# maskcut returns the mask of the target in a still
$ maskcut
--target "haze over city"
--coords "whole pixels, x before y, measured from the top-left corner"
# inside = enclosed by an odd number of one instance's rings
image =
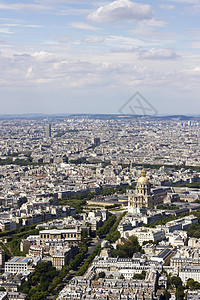
[[[200,23],[199,19],[200,9],[199,0],[132,1],[128,0],[105,1],[61,0],[54,1],[50,0],[19,1],[0,1],[0,61],[1,83],[0,87],[1,101],[1,113],[119,113],[119,108],[138,90],[156,110],[160,114],[197,114],[200,108],[199,95],[200,63]]]

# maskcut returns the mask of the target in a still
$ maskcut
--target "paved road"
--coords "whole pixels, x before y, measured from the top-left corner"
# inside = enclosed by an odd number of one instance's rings
[[[83,265],[87,257],[93,252],[94,248],[102,242],[105,237],[104,237],[100,239],[95,238],[91,240],[89,247],[88,245],[88,250],[87,254],[82,262],[79,266],[78,269]],[[65,277],[59,285],[59,291],[63,289],[70,280],[74,277],[76,272],[78,271],[76,270],[77,271],[71,270],[70,270],[66,277]],[[48,297],[46,297],[50,300],[51,300],[55,297],[55,293],[54,295],[52,295]]]

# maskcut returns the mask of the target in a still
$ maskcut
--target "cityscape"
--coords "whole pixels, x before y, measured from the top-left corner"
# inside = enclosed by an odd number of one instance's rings
[[[69,116],[17,117],[7,118],[2,116],[0,123],[0,250],[1,273],[0,277],[1,299],[119,299],[198,299],[200,295],[200,171],[199,144],[200,118],[180,116],[165,117],[114,115],[67,115]]]
[[[26,0],[0,0],[0,206],[0,300],[200,300],[200,90],[200,0]]]

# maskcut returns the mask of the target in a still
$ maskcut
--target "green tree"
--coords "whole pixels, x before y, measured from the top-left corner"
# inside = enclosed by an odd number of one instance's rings
[[[171,280],[171,285],[174,285],[177,289],[178,286],[182,286],[182,282],[181,278],[177,276],[175,276],[171,277],[171,278],[170,282]]]
[[[141,246],[139,245],[137,237],[133,235],[134,236],[130,236],[127,242],[126,242],[122,245],[117,245],[116,249],[113,249],[111,253],[112,256],[115,257],[119,256],[121,258],[125,258],[132,257],[134,253],[140,252],[142,253],[143,251]]]
[[[100,272],[98,275],[99,278],[105,278],[106,275],[105,272]]]
[[[179,285],[176,290],[176,291],[175,295],[177,300],[183,300],[185,297],[184,290],[182,286],[183,285]]]
[[[166,290],[165,289],[164,294],[165,300],[169,300],[171,298],[171,294]]]
[[[133,277],[133,279],[140,280],[144,280],[146,276],[146,272],[145,271],[141,271],[143,272],[139,274],[135,273]]]
[[[88,232],[87,229],[83,228],[82,231],[81,239],[83,243],[83,241],[87,241],[88,236]]]

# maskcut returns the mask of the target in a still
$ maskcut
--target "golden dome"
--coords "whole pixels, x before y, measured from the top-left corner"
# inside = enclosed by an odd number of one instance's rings
[[[145,175],[145,172],[143,168],[141,175],[141,177],[139,178],[137,183],[140,184],[144,185],[149,184],[149,182]]]

